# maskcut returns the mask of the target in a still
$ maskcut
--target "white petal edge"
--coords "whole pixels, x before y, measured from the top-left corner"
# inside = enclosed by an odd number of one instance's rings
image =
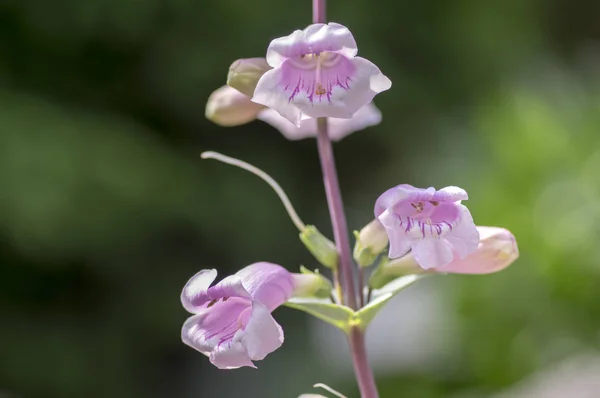
[[[217,269],[204,269],[195,274],[186,284],[183,289],[181,295],[181,301],[184,308],[191,313],[195,313],[199,308],[192,303],[193,299],[204,292],[206,292],[217,276]]]
[[[243,345],[247,351],[249,357],[253,360],[262,360],[270,353],[276,350],[283,344],[284,338],[283,331],[279,324],[274,319],[266,307],[257,302],[253,302],[252,310],[252,314],[241,339]]]

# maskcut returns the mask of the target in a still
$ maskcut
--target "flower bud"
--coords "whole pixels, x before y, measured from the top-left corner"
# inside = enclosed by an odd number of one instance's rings
[[[205,113],[206,117],[213,122],[222,126],[229,127],[241,125],[255,120],[259,112],[266,107],[252,102],[250,98],[235,89],[228,86],[223,86],[212,93],[207,102]]]
[[[250,98],[253,96],[257,83],[264,73],[271,69],[265,58],[249,58],[247,59],[240,59],[233,62],[229,69],[227,80],[227,85],[236,89]]]
[[[507,267],[515,261],[519,255],[517,244],[515,238],[511,232],[504,228],[492,227],[477,227],[480,237],[478,248],[472,253],[461,259],[457,254],[450,264],[426,270],[420,267],[416,261],[412,252],[400,258],[391,260],[385,258],[372,275],[368,285],[372,288],[379,288],[400,276],[412,274],[435,273],[478,274],[487,274],[497,272]]]
[[[332,283],[324,276],[317,271],[311,271],[301,265],[300,269],[301,273],[292,273],[294,288],[292,295],[294,297],[328,298],[331,296],[332,288]]]
[[[375,219],[364,227],[360,232],[355,231],[356,242],[353,255],[356,262],[361,266],[368,266],[374,262],[378,255],[384,251],[388,243],[388,237],[384,227],[379,220]]]
[[[337,269],[338,256],[334,243],[332,242],[320,233],[315,226],[308,225],[300,232],[300,239],[315,258],[323,265],[331,269]]]

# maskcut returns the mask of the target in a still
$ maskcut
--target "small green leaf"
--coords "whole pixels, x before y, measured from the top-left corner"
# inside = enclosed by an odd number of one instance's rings
[[[291,298],[285,305],[291,308],[303,311],[316,317],[337,327],[346,333],[349,333],[350,323],[351,319],[355,313],[348,307],[332,303],[329,299],[299,298]]]
[[[372,291],[371,300],[365,307],[354,313],[351,320],[352,324],[360,326],[364,330],[383,306],[398,293],[405,288],[411,285],[418,280],[424,277],[426,275],[408,275],[396,279],[385,285],[380,289],[376,289]]]

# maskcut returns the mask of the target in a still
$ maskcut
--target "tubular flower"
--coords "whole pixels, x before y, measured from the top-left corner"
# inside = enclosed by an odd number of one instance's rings
[[[221,369],[232,369],[246,366],[255,367],[252,361],[261,360],[282,345],[284,339],[282,329],[271,316],[271,312],[290,298],[294,287],[292,275],[281,266],[265,262],[258,262],[250,265],[210,287],[217,275],[217,270],[202,270],[188,281],[181,294],[181,300],[185,309],[193,314],[184,324],[182,330],[182,340],[186,344],[209,357],[211,363]]]
[[[266,58],[268,63],[273,69],[265,73],[260,79],[254,92],[253,101],[276,110],[280,115],[299,127],[302,119],[324,117],[349,119],[361,108],[372,101],[375,95],[390,88],[391,84],[390,80],[382,74],[378,67],[366,59],[357,56],[357,45],[350,31],[345,27],[336,23],[311,25],[302,31],[297,30],[288,36],[273,40],[268,47]]]
[[[373,103],[369,103],[358,110],[350,119],[328,118],[328,132],[329,136],[332,141],[338,141],[351,133],[380,123],[382,118],[381,112]],[[298,140],[311,137],[317,136],[317,121],[313,118],[301,120],[299,126],[294,125],[288,120],[281,116],[277,111],[267,108],[259,113],[257,118],[271,125],[280,131],[288,140]]]
[[[407,184],[403,184],[390,189],[383,193],[377,200],[375,206],[375,214],[386,230],[390,242],[389,253],[389,258],[397,258],[402,256],[412,249],[416,262],[424,269],[439,267],[449,264],[455,257],[464,258],[477,249],[479,242],[479,235],[469,211],[460,201],[468,199],[467,192],[460,188],[451,186],[437,191],[432,187],[426,189],[416,188]]]

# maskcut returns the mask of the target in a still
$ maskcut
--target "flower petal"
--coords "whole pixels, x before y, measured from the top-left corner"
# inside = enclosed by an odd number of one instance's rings
[[[304,30],[305,39],[310,49],[311,53],[331,52],[343,55],[347,58],[352,58],[356,56],[357,52],[357,45],[353,36],[347,27],[337,23],[330,23],[328,24],[315,24],[311,25]]]
[[[466,191],[458,187],[454,186],[448,186],[437,191],[434,195],[432,200],[445,202],[446,201],[451,201],[455,202],[461,200],[468,200],[468,195]]]
[[[267,63],[272,67],[278,67],[288,59],[292,58],[299,57],[310,52],[310,48],[305,39],[305,34],[302,30],[297,30],[290,34],[290,35],[272,40],[268,48],[266,56]]]
[[[241,317],[244,311],[251,308],[251,301],[235,297],[227,300],[217,302],[210,307],[201,309],[198,314],[187,319],[182,328],[182,341],[189,346],[208,356],[214,350],[222,344],[231,340],[235,334],[241,327]]]
[[[361,57],[356,57],[351,60],[355,68],[355,73],[349,85],[349,90],[340,90],[334,91],[333,98],[344,103],[346,111],[352,115],[363,106],[371,102],[376,94],[387,90],[391,88],[391,83],[390,79],[383,75],[378,67],[368,60]]]
[[[464,259],[456,258],[447,265],[437,268],[435,272],[446,273],[471,274],[486,274],[500,271],[508,266],[518,258],[519,254],[517,244],[515,239],[511,232],[503,228],[493,227],[477,227],[481,237],[479,245],[476,251],[468,255]]]
[[[250,359],[246,350],[242,343],[239,339],[235,339],[228,343],[228,344],[217,347],[209,356],[211,363],[220,369],[234,369],[246,366],[256,368]]]
[[[181,294],[181,301],[184,308],[189,312],[194,313],[205,303],[211,300],[207,293],[207,291],[217,275],[217,269],[206,269],[200,271],[190,279],[184,287]]]
[[[417,263],[424,269],[439,267],[447,264],[452,261],[454,256],[453,247],[449,242],[442,238],[443,239],[426,239],[414,242],[412,249]]]
[[[234,275],[241,279],[243,285],[252,298],[265,306],[270,312],[284,303],[291,297],[293,290],[293,278],[290,272],[278,265],[266,262],[260,262],[249,265],[239,271]]]
[[[401,257],[405,255],[411,248],[411,240],[407,237],[405,233],[396,229],[386,229],[388,234],[389,242],[389,250],[388,257],[392,259]]]
[[[345,119],[329,118],[329,135],[332,141],[338,141],[352,133],[381,123],[382,117],[381,113],[377,107],[373,103],[369,103],[358,110],[351,119]]]
[[[267,308],[258,302],[254,302],[252,306],[252,314],[245,328],[244,334],[241,340],[242,344],[245,348],[249,356],[253,360],[262,360],[270,353],[274,351],[280,347],[284,340],[283,331],[279,324],[274,319]]]
[[[236,274],[237,275],[231,275],[225,278],[215,285],[208,290],[208,295],[212,300],[216,300],[224,298],[234,297],[238,297],[250,299],[250,293],[245,289],[242,278]]]
[[[377,107],[372,102],[359,110],[351,119],[328,118],[328,128],[329,136],[332,141],[338,141],[352,133],[380,123],[382,119],[381,113]],[[298,127],[282,116],[276,111],[272,109],[264,109],[256,118],[269,124],[277,129],[289,140],[298,140],[311,137],[316,137],[317,133],[317,126],[316,119],[312,118],[301,120],[300,127]]]
[[[277,68],[267,72],[262,76],[258,82],[252,98],[253,102],[263,105],[275,110],[283,117],[299,128],[302,118],[302,114],[301,110],[291,104],[288,96],[285,91],[285,84],[282,88],[281,83],[283,76],[283,72],[281,68]]]
[[[435,189],[432,187],[425,189],[417,188],[407,184],[402,184],[389,189],[379,196],[375,204],[375,217],[379,217],[386,209],[390,208],[399,203],[406,200],[415,201],[426,201],[431,199],[435,193]]]
[[[459,222],[446,237],[446,238],[454,247],[460,258],[464,258],[469,254],[474,252],[478,248],[480,240],[480,236],[477,228],[474,223],[471,213],[464,205],[457,205],[459,213]]]
[[[335,66],[321,69],[321,81],[327,89],[327,97],[313,97],[314,85],[305,84],[306,90],[293,97],[291,102],[305,114],[314,118],[323,117],[344,118],[349,119],[361,108],[372,101],[375,95],[390,88],[392,82],[380,72],[378,67],[371,62],[361,57],[350,59],[340,56]],[[302,78],[313,81],[315,75],[314,71],[309,70],[303,73]],[[282,68],[287,66],[283,64]]]

